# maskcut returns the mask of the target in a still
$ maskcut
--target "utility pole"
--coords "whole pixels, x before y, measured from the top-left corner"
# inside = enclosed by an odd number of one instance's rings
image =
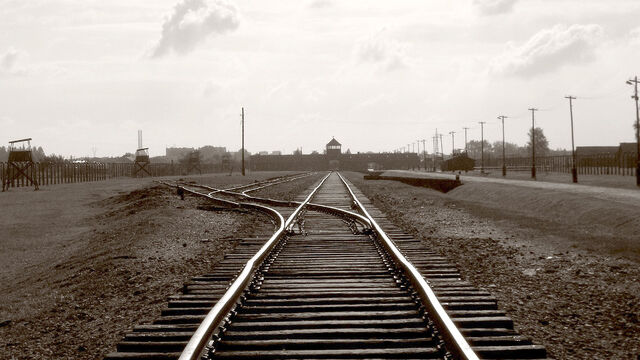
[[[468,145],[467,136],[467,131],[469,128],[467,127],[462,128],[464,129],[465,133],[465,153],[468,157],[468,150],[467,143]]]
[[[638,85],[639,81],[636,75],[633,80],[628,80],[626,83],[630,85],[634,84],[634,95],[631,97],[635,100],[636,110],[636,131],[637,153],[637,159],[636,178],[636,182],[638,187],[640,187],[640,116],[638,104],[639,99],[638,94]]]
[[[438,137],[437,130],[436,128],[436,133],[434,137],[433,138],[434,149],[433,156],[433,172],[437,171],[436,170],[436,164],[438,148],[439,148],[438,143]]]
[[[443,139],[442,141],[443,134],[439,134],[440,140],[439,138],[440,142],[441,151],[442,157],[443,162],[444,160],[444,156],[443,143]]]
[[[565,96],[565,98],[569,100],[570,109],[571,129],[572,151],[572,179],[573,183],[577,183],[578,182],[577,171],[577,162],[575,149],[574,136],[574,128],[572,100],[576,100],[576,97],[570,96]]]
[[[423,149],[423,155],[424,167],[425,171],[427,170],[426,155],[426,146],[425,144],[426,140],[424,139],[422,139]]]
[[[539,111],[538,110],[537,108],[529,108],[529,109],[532,113],[532,137],[531,141],[532,151],[532,162],[531,175],[533,179],[536,179],[536,173],[535,152],[535,111]]]
[[[242,152],[241,156],[242,166],[242,176],[245,176],[245,153],[244,134],[244,107],[242,107],[242,111],[241,115],[242,119]]]
[[[420,144],[420,140],[416,140],[417,144],[417,155],[419,160],[418,165],[418,170],[420,170],[420,156],[419,152],[420,154],[419,148]]]
[[[453,131],[450,131],[449,134],[451,134],[452,138],[452,157],[453,159],[455,148],[455,141],[454,134],[457,132]]]
[[[506,167],[505,146],[505,136],[504,119],[508,117],[507,116],[501,115],[496,118],[501,119],[502,123],[502,158],[503,162],[502,169],[502,176],[505,177],[506,175]]]
[[[479,123],[481,126],[481,174],[484,174],[484,142],[483,131],[483,127],[486,122],[479,122]]]

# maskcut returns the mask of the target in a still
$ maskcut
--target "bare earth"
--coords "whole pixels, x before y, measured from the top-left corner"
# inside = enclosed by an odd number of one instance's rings
[[[154,184],[151,180],[125,179],[101,182],[43,187],[40,191],[18,190],[0,194],[0,226],[3,230],[0,248],[0,359],[23,359],[44,358],[67,359],[96,359],[113,350],[125,331],[136,324],[152,321],[166,304],[166,298],[179,290],[184,282],[193,276],[211,271],[215,265],[236,243],[235,239],[257,233],[269,233],[273,230],[270,221],[261,215],[234,211],[211,212],[197,209],[202,200],[188,197],[182,202],[169,187]],[[223,187],[228,187],[280,175],[284,173],[255,173],[243,178],[238,176],[196,176],[188,179]],[[273,196],[288,197],[308,186],[315,177],[269,189]]]
[[[550,357],[561,359],[636,359],[640,352],[640,242],[639,205],[632,205],[549,190],[525,188],[491,183],[468,183],[446,194],[393,181],[363,181],[362,174],[350,173],[348,178],[398,225],[407,229],[457,265],[464,277],[494,294],[511,317],[522,334],[547,347]]]

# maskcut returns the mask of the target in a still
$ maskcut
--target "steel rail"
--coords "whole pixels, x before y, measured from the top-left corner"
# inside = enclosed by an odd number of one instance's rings
[[[311,199],[329,176],[330,173],[321,180],[321,181],[285,222],[282,216],[275,210],[261,205],[245,203],[238,203],[243,206],[258,208],[264,211],[275,212],[279,218],[280,222],[279,228],[251,259],[249,259],[241,272],[214,307],[210,310],[189,341],[180,356],[178,360],[195,360],[200,358],[214,332],[220,325],[228,314],[237,303],[241,296],[252,280],[254,273],[275,246],[280,238],[285,234],[285,229],[292,225],[301,211]]]
[[[331,206],[312,203],[308,203],[307,206],[310,209],[321,212],[324,212],[336,215],[340,217],[352,218],[366,227],[371,229],[371,223],[367,218],[357,213]],[[227,190],[220,190],[219,193],[224,193],[230,195],[243,197],[251,201],[262,203],[274,206],[290,207],[299,206],[302,202],[292,201],[276,200],[276,199],[256,197],[248,195],[244,192],[240,193]],[[205,185],[195,184],[191,184],[190,186],[203,188],[210,190],[214,188]],[[210,195],[216,192],[211,192],[206,195],[211,198]],[[222,199],[212,198],[218,200]],[[228,201],[227,199],[222,201]]]
[[[338,172],[338,175],[347,189],[353,201],[357,207],[371,223],[373,229],[388,253],[402,270],[412,284],[421,299],[434,323],[444,339],[446,348],[456,359],[465,360],[478,360],[479,358],[455,325],[437,298],[434,292],[420,273],[402,253],[369,213],[355,195],[345,179]]]
[[[223,193],[229,191],[238,190],[258,185],[265,185],[254,189],[245,190],[244,192],[253,191],[266,187],[278,184],[285,182],[291,181],[311,175],[311,173],[307,173],[303,174],[296,174],[284,177],[277,178],[254,183],[246,184],[226,189],[219,189],[208,187],[213,191],[209,195],[216,193],[223,192]]]

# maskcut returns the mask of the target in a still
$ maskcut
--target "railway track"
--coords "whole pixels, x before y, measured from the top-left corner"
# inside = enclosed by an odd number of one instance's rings
[[[425,249],[422,244],[392,225],[368,200],[337,173],[330,173],[306,197],[290,203],[252,197],[242,189],[213,190],[200,186],[184,187],[189,192],[211,198],[222,193],[242,201],[222,200],[233,206],[244,206],[268,213],[277,223],[276,232],[267,238],[244,240],[213,272],[194,279],[184,287],[184,293],[173,297],[155,324],[135,327],[118,346],[118,352],[107,355],[106,359],[338,359],[430,358],[441,359],[546,359],[545,349],[518,335],[506,314],[498,309],[496,300],[489,294],[460,279],[458,272],[441,257]],[[194,187],[212,191],[199,193]]]

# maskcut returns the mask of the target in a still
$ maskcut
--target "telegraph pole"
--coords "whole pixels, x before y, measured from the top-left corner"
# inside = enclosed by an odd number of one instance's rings
[[[426,155],[426,150],[425,139],[422,139],[423,149],[423,155],[424,167],[425,171],[427,170]]]
[[[536,174],[535,153],[535,111],[539,111],[538,110],[537,108],[529,108],[529,109],[532,113],[532,144],[531,142],[532,150],[532,162],[531,175],[533,179],[536,179]]]
[[[487,122],[479,122],[479,123],[481,126],[481,174],[484,174],[484,144],[483,129],[483,125]]]
[[[420,170],[420,156],[419,152],[420,154],[419,148],[420,144],[420,140],[416,140],[417,144],[417,153],[419,161],[418,166],[418,170]]]
[[[636,131],[637,153],[637,159],[636,178],[637,186],[640,187],[640,116],[638,104],[639,99],[638,94],[638,85],[639,81],[636,75],[633,80],[628,80],[626,83],[630,85],[634,84],[634,95],[631,97],[635,100],[636,106]]]
[[[437,130],[436,128],[436,133],[434,137],[433,138],[434,147],[433,160],[433,170],[435,173],[436,169],[436,164],[438,147],[438,137]]]
[[[452,159],[454,155],[455,146],[455,142],[454,135],[456,132],[454,131],[450,131],[449,134],[451,134],[452,138]]]
[[[244,134],[244,107],[242,107],[241,118],[242,116],[242,152],[241,156],[242,168],[242,176],[245,176],[245,153]]]
[[[442,160],[444,161],[444,157],[443,142],[442,140],[443,134],[439,134],[440,140],[439,138],[440,142],[441,152],[442,156]]]
[[[469,128],[467,127],[462,128],[464,129],[465,133],[465,153],[468,157],[468,150],[467,143],[468,145],[467,136],[467,131]]]
[[[572,179],[573,183],[577,183],[578,182],[577,171],[577,163],[574,140],[574,127],[572,105],[572,100],[576,100],[576,97],[570,96],[565,96],[565,98],[569,100],[570,109],[571,129],[572,151]]]
[[[503,160],[502,171],[502,176],[505,177],[506,175],[506,166],[505,145],[505,136],[504,119],[508,117],[507,116],[501,115],[496,118],[501,119],[502,123],[502,156]]]

